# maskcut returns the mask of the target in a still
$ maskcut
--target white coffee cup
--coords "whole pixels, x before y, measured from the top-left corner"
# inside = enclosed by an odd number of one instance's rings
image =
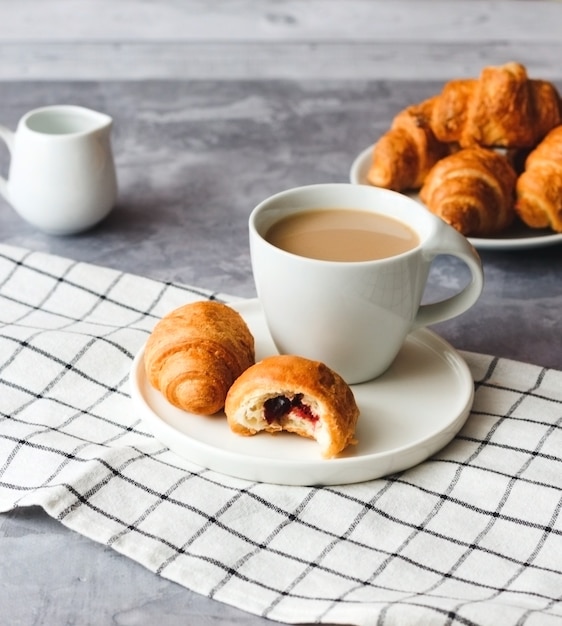
[[[411,330],[461,315],[476,302],[483,288],[483,272],[479,256],[466,238],[413,200],[399,193],[369,186],[336,183],[312,185],[286,190],[263,201],[251,211],[249,226],[252,268],[258,295],[272,339],[280,353],[295,354],[323,362],[336,371],[351,385],[379,377],[392,363]],[[419,244],[405,252],[379,260],[357,261],[327,261],[300,256],[272,245],[265,237],[271,226],[287,215],[320,208],[325,209],[352,209],[373,212],[392,217],[406,224],[418,234]],[[471,280],[463,289],[445,300],[429,304],[421,304],[431,264],[438,255],[452,255],[462,260],[470,270]]]
[[[53,105],[29,111],[21,118],[15,132],[0,125],[0,138],[6,143],[11,155],[9,179],[0,178],[0,193],[21,217],[36,227],[50,234],[67,235],[84,231],[101,221],[114,206],[117,196],[117,181],[110,141],[112,119],[108,115],[82,107],[70,105]]]

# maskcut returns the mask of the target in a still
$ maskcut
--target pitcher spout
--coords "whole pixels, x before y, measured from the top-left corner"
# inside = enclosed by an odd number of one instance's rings
[[[100,112],[96,111],[90,111],[93,115],[95,120],[97,123],[97,130],[102,130],[111,128],[113,121],[112,117],[105,113]]]
[[[62,117],[66,116],[68,125],[77,131],[75,132],[87,134],[97,132],[109,132],[113,123],[113,118],[106,113],[83,107],[72,105],[67,105],[59,107],[57,113]]]

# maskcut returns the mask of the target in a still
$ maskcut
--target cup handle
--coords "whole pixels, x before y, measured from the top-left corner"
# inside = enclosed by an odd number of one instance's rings
[[[450,319],[461,314],[470,308],[478,299],[482,291],[484,283],[484,278],[481,260],[475,249],[469,241],[452,227],[443,222],[438,226],[437,233],[433,238],[434,246],[430,243],[426,250],[426,254],[430,262],[437,256],[442,254],[451,255],[461,259],[469,268],[471,275],[471,280],[467,286],[457,294],[438,302],[420,306],[413,324],[414,329]]]
[[[11,155],[12,154],[14,142],[14,133],[10,130],[4,126],[0,125],[0,139],[4,141]],[[4,177],[0,176],[0,194],[7,199],[7,181]]]

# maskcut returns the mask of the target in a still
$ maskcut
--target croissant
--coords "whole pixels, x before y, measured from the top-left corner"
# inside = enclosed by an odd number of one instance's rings
[[[237,377],[255,362],[254,339],[241,315],[226,305],[211,301],[201,301],[179,307],[164,317],[157,323],[147,341],[144,353],[144,364],[148,380],[153,387],[159,390],[170,403],[179,408],[196,414],[210,415],[222,409],[229,388]]]
[[[316,440],[320,446],[322,457],[329,458],[335,456],[350,444],[355,442],[354,434],[359,412],[352,390],[338,374],[322,363],[294,355],[277,355],[266,358],[249,368],[234,382],[226,398],[225,411],[231,431],[241,435],[250,436],[262,431],[272,433],[285,431]]]
[[[478,79],[456,80],[446,83],[433,108],[430,125],[437,139],[443,142],[458,142],[462,148],[477,145],[488,147],[527,148],[533,147],[553,128],[562,122],[560,96],[554,85],[547,81],[529,79],[525,66],[512,62],[501,66],[488,66],[483,69]]]
[[[378,140],[373,149],[371,165],[367,174],[367,181],[375,186],[401,191],[420,187],[430,169],[437,161],[448,153],[448,146],[438,141],[431,130],[429,123],[435,98],[431,98],[418,104],[408,107],[399,113],[394,119],[390,129]]]
[[[466,148],[444,158],[433,167],[420,191],[420,198],[432,212],[466,236],[489,236],[504,230],[514,220],[514,193],[516,178],[515,172],[505,156],[494,151],[478,147]]]
[[[516,185],[516,193],[515,210],[524,223],[533,228],[541,228],[550,227],[557,232],[562,232],[562,126],[559,126],[549,132],[543,140],[528,156],[525,162],[525,171],[518,177]]]
[[[437,140],[446,143],[456,142],[460,144],[468,120],[468,103],[474,91],[477,81],[476,79],[457,79],[446,82],[439,96],[435,98],[430,121],[430,126]]]

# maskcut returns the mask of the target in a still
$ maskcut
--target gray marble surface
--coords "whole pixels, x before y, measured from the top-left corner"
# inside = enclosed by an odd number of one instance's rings
[[[138,3],[138,19],[123,19],[136,3],[104,3],[113,29],[97,23],[91,1],[81,14],[64,1],[16,3],[0,0],[0,123],[13,128],[22,114],[33,107],[66,101],[105,111],[114,117],[113,143],[120,188],[119,203],[111,215],[94,230],[76,237],[51,237],[34,230],[0,199],[0,242],[48,252],[166,280],[182,282],[245,297],[254,296],[247,237],[247,216],[255,204],[270,194],[296,185],[329,181],[347,181],[350,164],[358,152],[378,138],[399,108],[439,91],[443,79],[472,73],[487,62],[502,63],[517,54],[540,76],[552,78],[562,90],[558,19],[560,2],[384,2],[387,28],[365,28],[366,1],[346,3],[353,17],[342,33],[340,11],[325,20],[328,27],[319,31],[305,2],[268,3],[268,9],[255,2],[221,3],[223,14],[213,15],[206,3],[190,2],[198,19],[190,32],[181,20],[173,27],[180,3],[169,0],[160,14],[155,1]],[[223,625],[253,626],[270,622],[205,598],[158,577],[114,551],[68,530],[32,507],[0,515],[0,622],[10,624]],[[433,328],[459,349],[483,352],[562,369],[562,245],[532,251],[482,251],[486,283],[481,299],[467,314]],[[427,297],[440,297],[464,280],[464,269],[447,258],[436,263]],[[0,144],[0,173],[7,174],[8,153]],[[60,24],[65,15],[83,28],[73,31]],[[433,3],[436,23],[426,17]],[[371,3],[373,19],[382,3]],[[179,62],[190,52],[195,62]],[[49,27],[47,5],[53,10]],[[422,15],[425,30],[417,30]],[[229,35],[224,25],[235,24]],[[5,29],[10,16],[14,28]]]
[[[4,82],[0,112],[3,124],[14,127],[22,113],[38,105],[65,101],[83,104],[114,116],[113,144],[120,189],[119,204],[105,221],[89,232],[73,237],[51,237],[26,224],[4,201],[0,202],[1,241],[166,280],[176,281],[244,297],[255,296],[249,258],[247,219],[252,208],[267,196],[287,188],[310,183],[347,181],[352,159],[385,130],[395,112],[440,90],[440,82],[344,81],[245,81],[239,82],[143,81],[135,82],[48,82]],[[562,369],[562,335],[560,325],[562,245],[523,251],[481,251],[487,285],[476,307],[457,319],[435,328],[458,349],[488,353]],[[427,298],[441,297],[463,280],[464,267],[447,258],[436,263]],[[7,171],[8,152],[1,149],[0,171]]]

